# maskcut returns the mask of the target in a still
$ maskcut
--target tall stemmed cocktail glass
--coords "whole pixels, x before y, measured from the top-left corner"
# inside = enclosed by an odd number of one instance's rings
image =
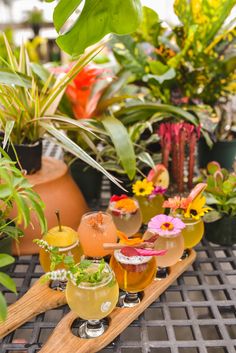
[[[68,281],[66,289],[66,294],[67,302],[72,311],[76,313],[82,319],[87,320],[79,328],[79,336],[83,338],[94,338],[103,334],[105,330],[104,325],[101,320],[111,313],[117,303],[119,296],[119,288],[113,272],[107,263],[95,261],[92,261],[86,268],[83,262],[78,266],[79,276],[75,273]]]
[[[127,293],[123,296],[121,305],[125,307],[132,307],[138,304],[140,301],[139,293],[143,291],[152,281],[155,277],[156,271],[156,260],[154,256],[142,256],[137,254],[132,256],[127,256],[122,253],[121,250],[115,250],[110,260],[110,265],[114,272],[118,283],[120,288]]]
[[[117,230],[110,214],[104,212],[98,211],[100,212],[90,212],[85,214],[82,218],[78,229],[79,239],[85,256],[90,257],[98,258],[103,257],[110,254],[112,250],[104,250],[103,243],[113,243],[117,242]]]
[[[168,276],[168,268],[178,262],[183,252],[184,248],[184,240],[182,235],[185,225],[179,218],[176,218],[162,214],[154,217],[151,220],[148,224],[148,228],[143,238],[148,241],[151,238],[155,236],[156,238],[154,245],[154,248],[157,250],[166,249],[167,253],[157,259],[157,263],[158,267],[156,279],[160,279],[164,278]]]
[[[116,227],[120,231],[125,233],[129,237],[135,235],[139,230],[142,224],[142,217],[138,202],[135,200],[125,195],[117,196],[118,195],[113,195],[110,200],[107,212],[108,211],[111,214]]]

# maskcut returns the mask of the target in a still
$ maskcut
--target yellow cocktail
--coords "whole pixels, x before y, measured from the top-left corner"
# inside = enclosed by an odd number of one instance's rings
[[[82,248],[85,255],[89,257],[102,257],[108,255],[112,251],[103,249],[103,243],[113,243],[117,241],[117,230],[113,222],[111,215],[105,212],[89,212],[84,215],[81,220],[78,230],[79,237]]]
[[[184,240],[184,248],[186,249],[190,249],[197,245],[201,240],[204,234],[204,223],[202,219],[201,218],[198,220],[182,218],[182,220],[184,223],[186,227],[184,228],[182,232]]]
[[[144,196],[136,196],[136,198],[138,201],[141,211],[142,215],[143,223],[146,224],[150,221],[150,219],[156,215],[161,214],[162,214],[164,210],[162,206],[164,199],[163,195],[159,194],[160,195],[157,195],[153,198],[149,199],[148,197]]]
[[[80,245],[78,237],[78,233],[70,227],[62,226],[60,225],[59,227],[55,227],[49,230],[48,233],[43,236],[43,240],[47,242],[48,245],[54,247],[58,248],[59,254],[63,254],[73,256],[75,262],[78,263],[82,255],[82,249]],[[51,261],[52,257],[51,253],[44,250],[44,248],[40,248],[39,257],[40,263],[44,271],[46,272],[50,271]],[[57,265],[53,270],[65,268],[63,263]]]
[[[104,332],[104,328],[102,324],[99,320],[110,314],[115,307],[117,303],[119,295],[119,288],[113,272],[107,263],[104,267],[97,282],[90,282],[89,278],[77,284],[72,280],[74,279],[68,281],[66,289],[66,296],[67,302],[72,311],[73,311],[81,318],[88,321],[84,324],[80,326],[79,331],[80,336],[90,338],[99,336]],[[84,271],[91,277],[94,273],[98,273],[100,264],[97,262],[92,262],[90,266]]]
[[[78,239],[75,243],[70,246],[66,247],[62,247],[58,248],[58,252],[61,254],[64,254],[68,256],[73,256],[75,262],[78,263],[80,262],[80,259],[83,253],[80,245]],[[44,272],[49,272],[51,263],[50,254],[43,249],[40,249],[39,256],[39,260]],[[64,264],[60,264],[56,266],[55,269],[61,269],[65,268]]]

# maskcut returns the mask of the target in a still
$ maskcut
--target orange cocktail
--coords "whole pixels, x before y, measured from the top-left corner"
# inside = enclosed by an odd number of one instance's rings
[[[117,230],[113,222],[111,215],[105,212],[98,211],[100,212],[91,212],[87,213],[82,217],[81,222],[79,226],[78,231],[80,241],[84,254],[89,257],[102,257],[107,255],[111,253],[111,250],[103,250],[103,243],[115,243],[117,240]]]

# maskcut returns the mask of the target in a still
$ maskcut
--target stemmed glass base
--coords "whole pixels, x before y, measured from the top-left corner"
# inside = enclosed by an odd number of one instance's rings
[[[91,338],[95,338],[100,336],[105,332],[108,327],[105,325],[104,325],[102,321],[98,320],[89,320],[85,322],[79,327],[78,332],[79,337],[83,338],[87,338],[87,339]]]
[[[66,288],[67,282],[68,281],[54,280],[53,280],[50,285],[50,287],[51,289],[64,292]]]
[[[121,307],[126,307],[130,308],[135,306],[139,304],[141,301],[139,295],[139,293],[134,293],[126,292],[124,296],[123,294],[120,298],[119,302]]]
[[[189,249],[184,249],[183,253],[180,259],[180,261],[184,260],[189,257]]]
[[[168,267],[157,267],[156,277],[155,280],[161,280],[167,278],[169,274],[169,270]]]

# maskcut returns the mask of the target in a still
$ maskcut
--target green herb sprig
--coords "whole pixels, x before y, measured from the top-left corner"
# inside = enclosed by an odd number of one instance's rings
[[[90,260],[84,259],[79,263],[75,263],[73,256],[68,255],[59,253],[59,247],[50,246],[45,240],[39,239],[35,239],[34,241],[38,246],[42,248],[49,253],[50,259],[50,271],[44,276],[45,280],[59,280],[64,281],[67,279],[71,279],[78,286],[81,282],[85,282],[93,284],[99,283],[104,277],[103,271],[105,267],[105,263],[104,258],[100,261],[96,272],[90,272],[86,270],[94,263]],[[59,270],[55,270],[56,267],[61,264],[64,264],[65,269]]]

